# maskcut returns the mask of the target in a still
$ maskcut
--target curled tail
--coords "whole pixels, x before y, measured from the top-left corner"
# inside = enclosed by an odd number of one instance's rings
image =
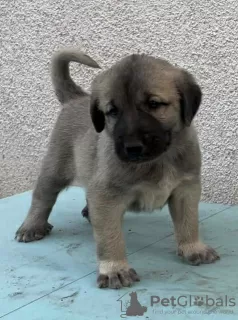
[[[56,95],[58,99],[61,103],[65,103],[70,100],[75,98],[77,96],[81,96],[86,95],[86,92],[79,86],[75,84],[70,75],[69,66],[69,62],[76,62],[95,68],[100,68],[100,66],[90,57],[79,50],[75,49],[66,49],[59,51],[54,54],[52,59],[51,74],[52,80]]]

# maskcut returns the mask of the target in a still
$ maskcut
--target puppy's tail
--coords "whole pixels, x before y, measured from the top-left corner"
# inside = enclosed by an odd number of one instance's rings
[[[61,103],[65,103],[72,99],[76,98],[76,96],[83,96],[87,94],[81,87],[75,84],[70,75],[69,66],[69,62],[76,62],[95,68],[100,68],[100,66],[90,57],[79,50],[75,49],[65,49],[60,51],[59,51],[54,54],[52,59],[51,74],[52,80],[56,95],[58,99]]]

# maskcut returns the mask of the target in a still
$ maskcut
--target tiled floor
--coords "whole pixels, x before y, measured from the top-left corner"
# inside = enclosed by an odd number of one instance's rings
[[[85,203],[84,194],[80,188],[72,188],[61,194],[54,208],[50,221],[54,226],[52,234],[41,241],[27,244],[17,243],[14,239],[15,231],[22,221],[30,205],[31,193],[26,193],[0,200],[1,231],[0,240],[0,318],[8,320],[68,320],[119,319],[123,318],[134,319],[138,317],[126,316],[126,310],[130,303],[130,292],[136,292],[138,301],[144,306],[143,315],[137,318],[144,319],[238,319],[238,207],[212,204],[200,204],[200,223],[201,235],[206,242],[217,249],[221,255],[221,260],[215,264],[192,267],[182,262],[175,254],[175,244],[172,225],[167,209],[153,214],[126,215],[124,227],[127,243],[127,249],[129,260],[141,277],[141,282],[137,283],[134,287],[117,291],[105,289],[101,290],[96,287],[96,268],[95,245],[93,240],[91,226],[82,218],[80,213]],[[196,296],[201,297],[195,301]],[[199,305],[193,305],[197,301]]]

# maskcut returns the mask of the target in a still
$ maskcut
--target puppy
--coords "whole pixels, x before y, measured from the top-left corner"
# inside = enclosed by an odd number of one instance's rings
[[[26,219],[16,233],[16,240],[26,242],[42,239],[52,228],[48,221],[50,213],[60,191],[76,181],[86,189],[88,209],[96,243],[99,271],[97,282],[99,287],[119,288],[123,286],[127,287],[140,278],[127,262],[122,227],[123,215],[128,210],[137,212],[159,209],[168,204],[174,225],[179,254],[191,264],[211,263],[220,258],[216,251],[199,240],[198,219],[198,208],[201,191],[200,173],[201,169],[201,158],[199,144],[192,121],[200,106],[202,95],[200,87],[190,73],[172,65],[167,61],[142,54],[135,54],[128,56],[98,75],[93,82],[91,95],[74,83],[69,72],[69,63],[73,61],[99,69],[98,64],[87,55],[74,49],[66,49],[55,54],[52,61],[52,79],[56,94],[63,107],[56,123],[34,192],[30,209]]]

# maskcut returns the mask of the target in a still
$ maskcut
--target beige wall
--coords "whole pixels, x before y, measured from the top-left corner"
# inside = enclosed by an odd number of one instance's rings
[[[142,0],[133,1],[85,0],[50,1],[42,0],[36,1],[25,0],[21,1],[0,1],[0,10],[1,39],[0,48],[1,57],[0,64],[0,95],[1,99],[0,116],[0,198],[32,188],[45,150],[49,135],[60,108],[52,90],[49,74],[49,62],[53,51],[60,46],[69,45],[78,45],[105,67],[127,54],[135,52],[144,52],[163,57],[189,70],[195,74],[203,89],[204,94],[203,103],[196,121],[199,131],[203,154],[203,200],[227,203],[238,203],[238,152],[238,34],[238,0],[207,1],[157,0],[148,1]],[[75,67],[74,72],[75,79],[87,88],[96,71]]]

